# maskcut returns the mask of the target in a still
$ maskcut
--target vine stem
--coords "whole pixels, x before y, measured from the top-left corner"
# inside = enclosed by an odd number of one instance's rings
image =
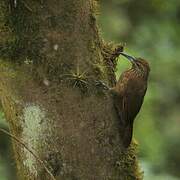
[[[0,131],[4,133],[20,144],[30,153],[34,156],[33,157],[40,163],[38,164],[41,164],[43,168],[44,166],[45,171],[48,173],[52,180],[56,180],[54,176],[50,171],[45,164],[45,162],[38,157],[33,151],[33,150],[30,149],[27,145],[14,135],[10,133],[6,130],[2,128],[0,128]]]

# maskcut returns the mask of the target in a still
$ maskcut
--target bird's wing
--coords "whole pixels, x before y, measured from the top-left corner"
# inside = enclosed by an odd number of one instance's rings
[[[126,107],[125,108],[126,101],[125,97],[124,99],[126,92],[127,87],[128,89],[128,84],[129,78],[127,74],[128,73],[125,73],[121,74],[121,75],[118,81],[118,82],[115,87],[111,89],[111,93],[113,96],[114,106],[119,117],[120,127],[121,125],[121,127],[125,125],[125,119],[127,119],[123,116],[125,116],[124,111]]]
[[[133,123],[134,120],[136,116],[139,112],[143,103],[144,97],[144,96],[146,92],[147,87],[145,86],[140,89],[136,89],[130,85],[129,86],[127,90],[126,90],[126,94],[125,92],[123,97],[124,101],[124,108],[123,110],[125,121],[128,125],[128,123]],[[129,89],[131,90],[128,91],[128,89]],[[131,83],[130,81],[129,83]]]
[[[114,106],[118,115],[119,123],[120,127],[120,131],[119,131],[122,142],[124,147],[126,148],[128,147],[130,143],[132,138],[133,124],[134,123],[130,123],[130,119],[129,117],[130,113],[130,109],[128,105],[128,98],[125,93],[124,91],[125,87],[123,85],[122,89],[119,89],[118,93],[114,89],[113,94],[114,102]]]
[[[122,110],[122,114],[124,126],[124,133],[122,137],[123,143],[125,147],[128,147],[131,142],[132,137],[133,133],[133,123],[136,116],[139,112],[143,102],[144,96],[146,91],[146,87],[142,88],[139,92],[138,89],[136,92],[136,89],[130,85],[128,85],[128,88],[132,88],[130,92],[129,92],[127,88],[126,91],[123,95],[124,95],[123,98],[122,102],[123,102]],[[130,81],[129,83],[131,83]]]

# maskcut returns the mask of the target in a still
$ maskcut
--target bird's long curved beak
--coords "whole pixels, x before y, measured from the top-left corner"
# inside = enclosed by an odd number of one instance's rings
[[[131,63],[135,64],[136,58],[133,57],[122,52],[120,52],[121,55],[125,57],[130,61],[131,61]]]

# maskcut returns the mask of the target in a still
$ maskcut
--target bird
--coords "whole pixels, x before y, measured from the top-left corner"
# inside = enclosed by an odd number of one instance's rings
[[[114,106],[118,115],[119,123],[120,121],[121,130],[120,134],[122,142],[125,148],[128,148],[131,143],[132,139],[133,131],[133,127],[134,121],[142,106],[146,92],[148,83],[148,79],[150,70],[150,66],[148,62],[144,59],[140,58],[136,58],[122,52],[120,54],[126,58],[131,62],[132,66],[131,68],[125,71],[120,75],[119,79],[114,87],[110,88],[110,91],[113,96],[113,98]]]

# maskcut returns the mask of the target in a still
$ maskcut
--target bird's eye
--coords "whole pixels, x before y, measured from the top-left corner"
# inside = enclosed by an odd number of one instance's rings
[[[139,63],[136,63],[136,66],[139,67],[140,67]]]
[[[142,67],[140,63],[136,63],[136,64],[138,68],[138,69],[142,69]]]

